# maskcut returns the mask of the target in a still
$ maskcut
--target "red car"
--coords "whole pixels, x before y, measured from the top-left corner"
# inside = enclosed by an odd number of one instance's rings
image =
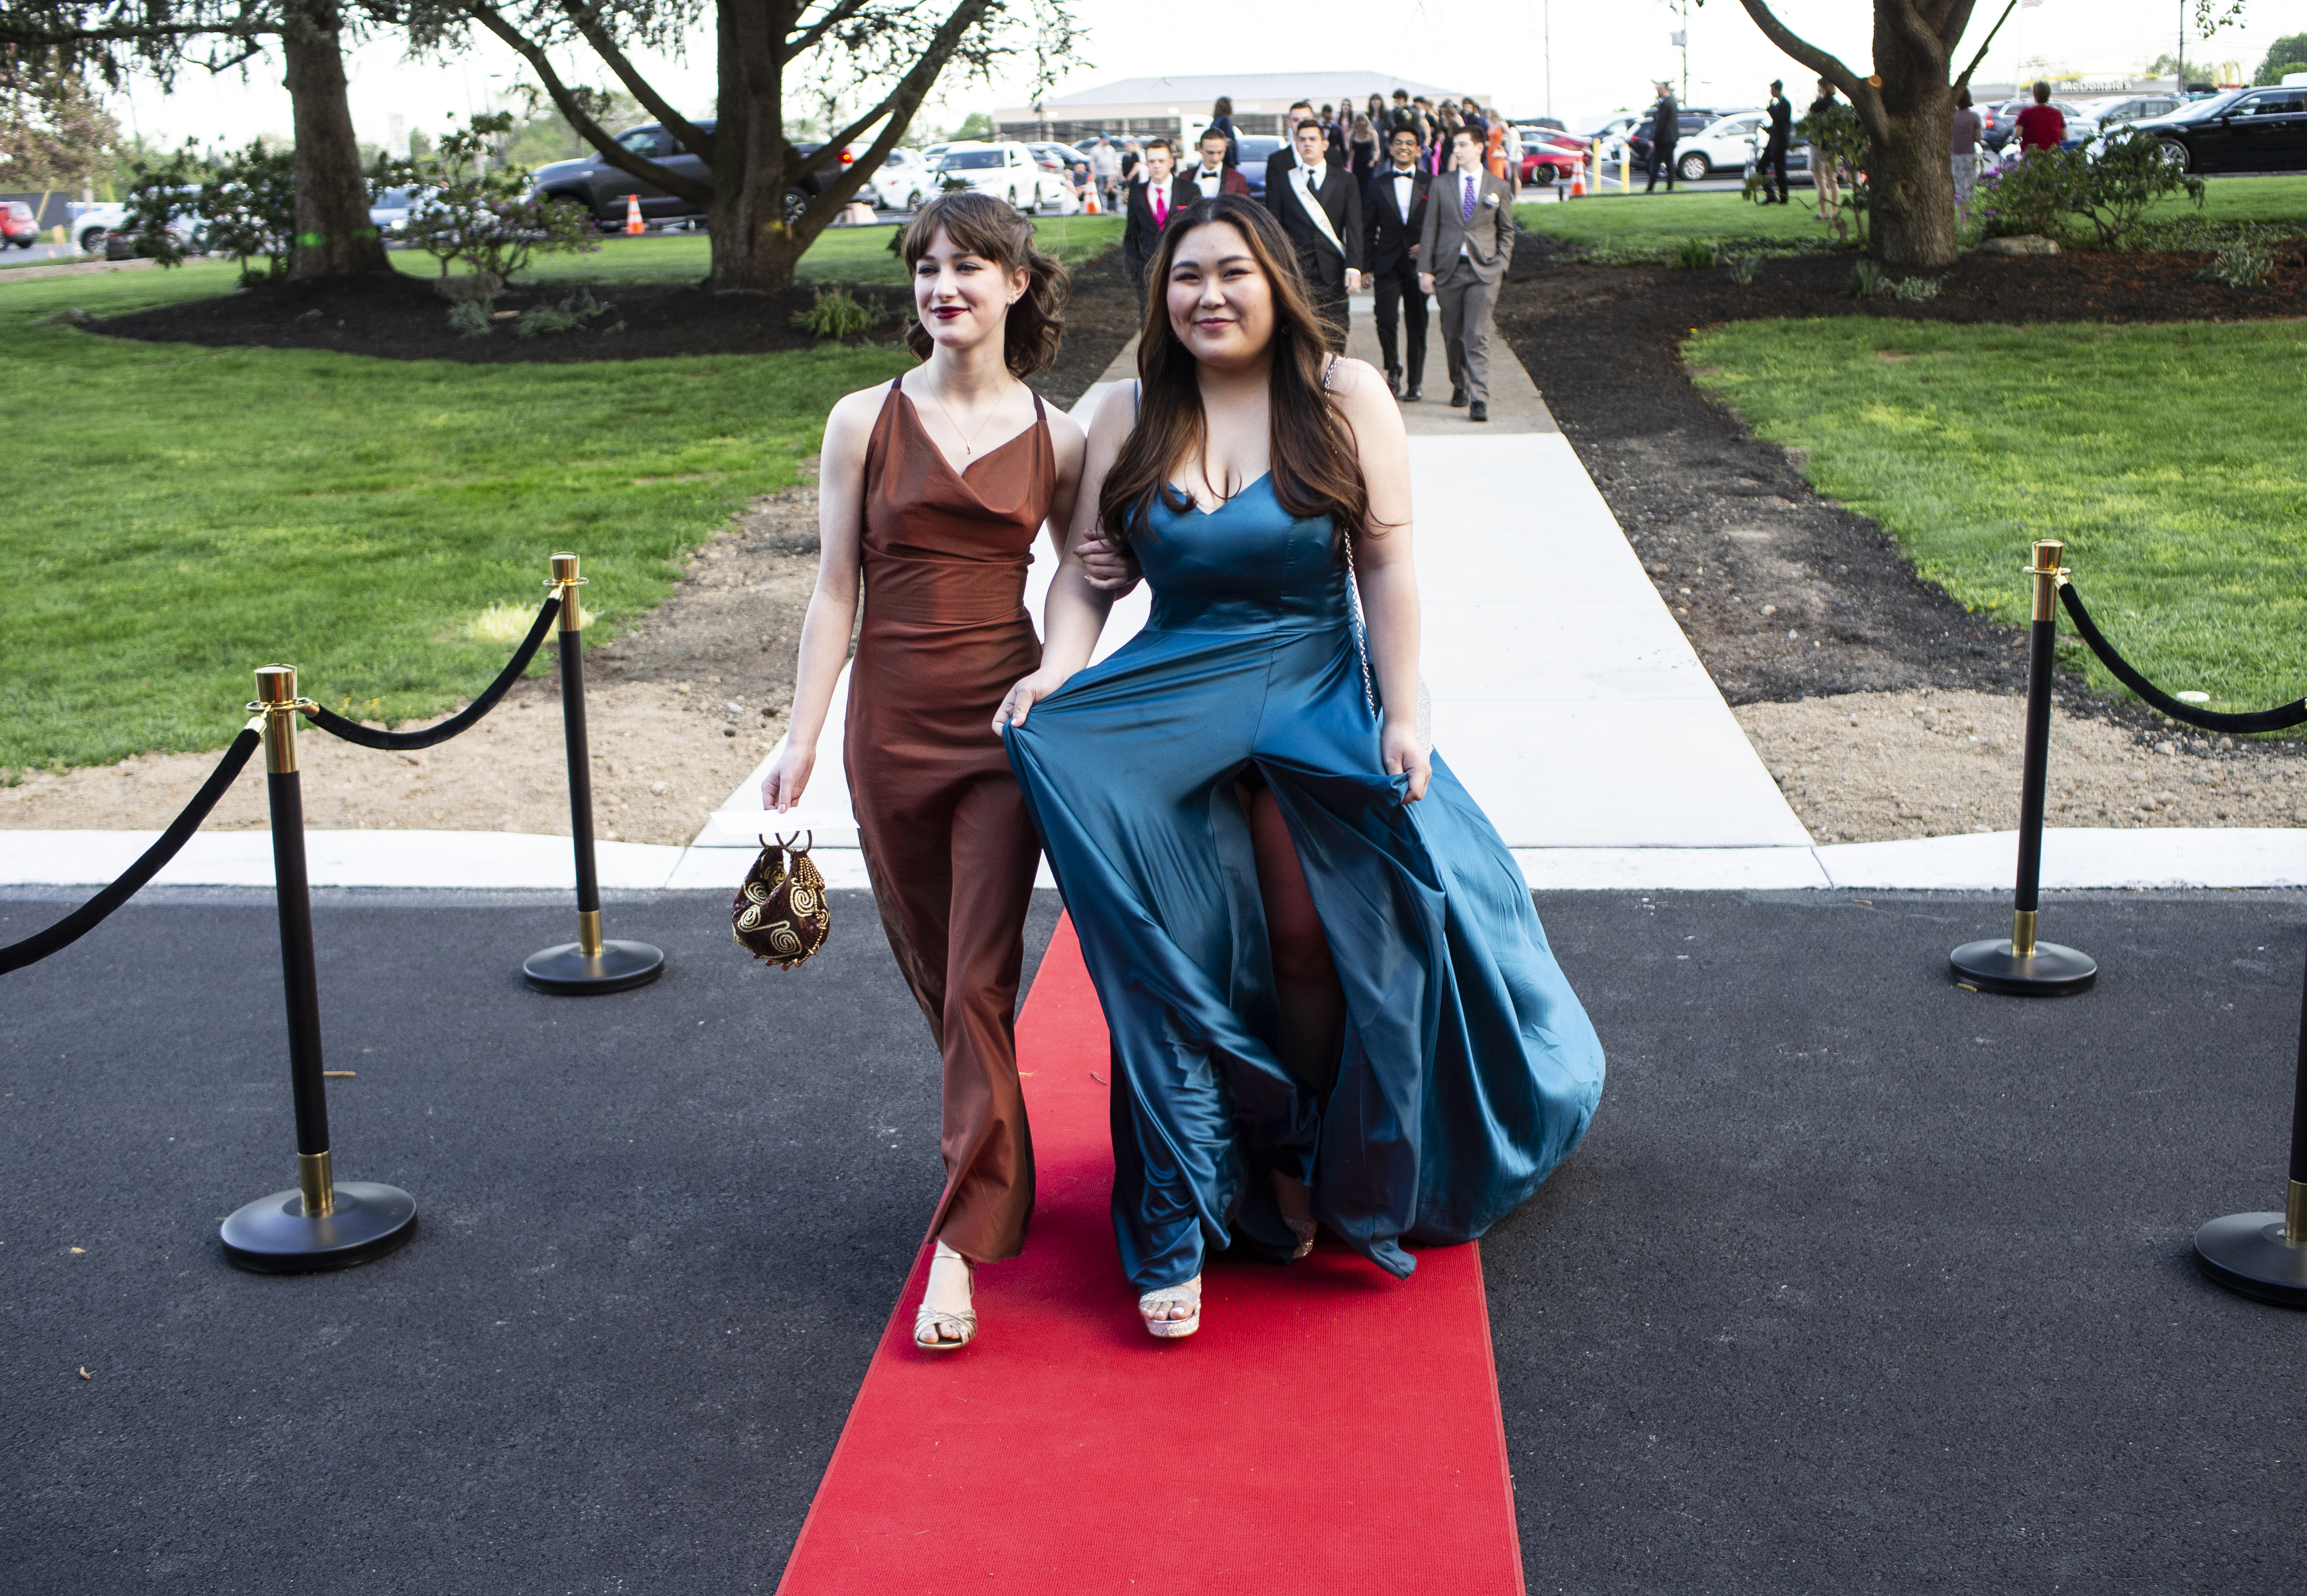
[[[1521,181],[1523,186],[1570,182],[1585,156],[1587,142],[1568,135],[1554,134],[1533,135],[1530,129],[1524,129]]]
[[[0,205],[0,245],[12,244],[28,251],[39,240],[40,234],[34,213],[30,206],[21,202],[7,202]]]

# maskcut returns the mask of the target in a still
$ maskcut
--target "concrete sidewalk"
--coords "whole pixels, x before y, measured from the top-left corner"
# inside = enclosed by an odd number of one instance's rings
[[[1428,348],[1427,400],[1402,407],[1409,428],[1424,625],[1423,666],[1433,700],[1436,743],[1514,849],[1808,848],[1812,841],[1761,762],[1512,350],[1498,338],[1493,351],[1493,421],[1479,425],[1451,407],[1439,337]],[[812,828],[820,845],[853,845],[846,780],[828,732],[804,810],[782,822]],[[758,799],[766,761],[695,839],[698,847],[751,847],[768,823]],[[1149,597],[1142,588],[1117,608],[1101,641],[1101,657],[1143,626]],[[1125,348],[1073,411],[1085,423],[1109,388],[1134,377],[1135,345]],[[1355,298],[1351,352],[1379,364],[1368,296]],[[1038,620],[1051,562],[1038,549],[1026,601]]]

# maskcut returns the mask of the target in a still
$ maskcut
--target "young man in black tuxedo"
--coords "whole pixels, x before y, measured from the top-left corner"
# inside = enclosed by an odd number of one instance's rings
[[[1332,348],[1342,353],[1348,334],[1348,296],[1359,288],[1365,244],[1360,191],[1347,167],[1331,164],[1326,158],[1327,135],[1317,120],[1299,122],[1293,133],[1295,154],[1289,167],[1280,167],[1281,154],[1269,160],[1264,201],[1292,243],[1298,261],[1327,330]]]
[[[1367,229],[1365,257],[1374,287],[1376,329],[1389,384],[1404,402],[1419,399],[1428,326],[1427,297],[1419,284],[1418,255],[1431,178],[1418,160],[1419,143],[1413,129],[1397,126],[1388,138],[1389,164],[1374,172],[1365,185],[1362,202]],[[1397,329],[1404,322],[1408,331],[1402,359],[1397,359]]]
[[[1140,322],[1144,322],[1146,305],[1145,270],[1160,247],[1162,234],[1176,211],[1190,206],[1198,194],[1192,184],[1173,177],[1173,150],[1167,140],[1156,138],[1147,144],[1138,179],[1128,185],[1125,207],[1126,223],[1122,244],[1125,267],[1136,293]]]

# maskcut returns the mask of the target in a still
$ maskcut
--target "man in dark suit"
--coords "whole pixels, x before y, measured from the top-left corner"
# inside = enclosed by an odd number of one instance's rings
[[[1396,127],[1388,137],[1389,164],[1371,175],[1363,192],[1363,210],[1368,231],[1364,255],[1374,286],[1376,329],[1389,383],[1403,401],[1419,400],[1425,357],[1428,313],[1426,295],[1419,282],[1418,253],[1423,231],[1430,176],[1419,165],[1418,135],[1409,127]],[[1406,322],[1405,361],[1397,359],[1397,328]]]
[[[1201,159],[1199,166],[1186,173],[1182,182],[1192,186],[1197,198],[1210,198],[1224,193],[1248,197],[1250,191],[1246,178],[1228,157],[1230,143],[1225,134],[1214,125],[1202,133],[1197,146]]]
[[[1514,191],[1485,167],[1483,142],[1462,127],[1453,136],[1452,167],[1431,180],[1419,254],[1421,287],[1436,295],[1454,391],[1451,405],[1470,405],[1470,421],[1488,422],[1488,349],[1493,307],[1514,245]]]
[[[1146,306],[1145,270],[1160,246],[1162,234],[1175,212],[1192,204],[1197,193],[1190,184],[1176,180],[1172,174],[1173,150],[1168,140],[1156,138],[1146,144],[1139,178],[1129,184],[1125,205],[1126,223],[1122,244],[1125,266],[1136,294],[1140,322],[1144,322]]]
[[[1788,204],[1788,159],[1791,133],[1791,107],[1780,80],[1772,80],[1770,85],[1770,96],[1767,105],[1767,135],[1757,165],[1757,175],[1767,180],[1774,171],[1776,180],[1775,204]]]
[[[1669,194],[1674,191],[1676,148],[1679,139],[1679,108],[1669,84],[1660,83],[1659,89],[1660,97],[1652,113],[1651,162],[1646,193],[1654,191],[1659,176],[1664,173]]]
[[[1348,296],[1359,288],[1365,242],[1359,188],[1346,167],[1331,164],[1326,157],[1327,136],[1318,121],[1308,119],[1294,129],[1295,156],[1288,167],[1281,167],[1279,154],[1268,163],[1265,201],[1292,244],[1299,264],[1330,335],[1331,348],[1342,353],[1348,334]]]

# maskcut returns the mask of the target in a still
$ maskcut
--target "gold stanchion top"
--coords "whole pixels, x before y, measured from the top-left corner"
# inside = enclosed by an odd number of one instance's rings
[[[255,674],[258,706],[292,707],[297,702],[296,667],[291,665],[273,665],[256,668]]]
[[[553,581],[557,585],[579,581],[579,557],[576,553],[558,552],[549,557]]]
[[[2056,574],[2060,571],[2063,543],[2057,540],[2037,540],[2033,545],[2033,571],[2039,574]]]

